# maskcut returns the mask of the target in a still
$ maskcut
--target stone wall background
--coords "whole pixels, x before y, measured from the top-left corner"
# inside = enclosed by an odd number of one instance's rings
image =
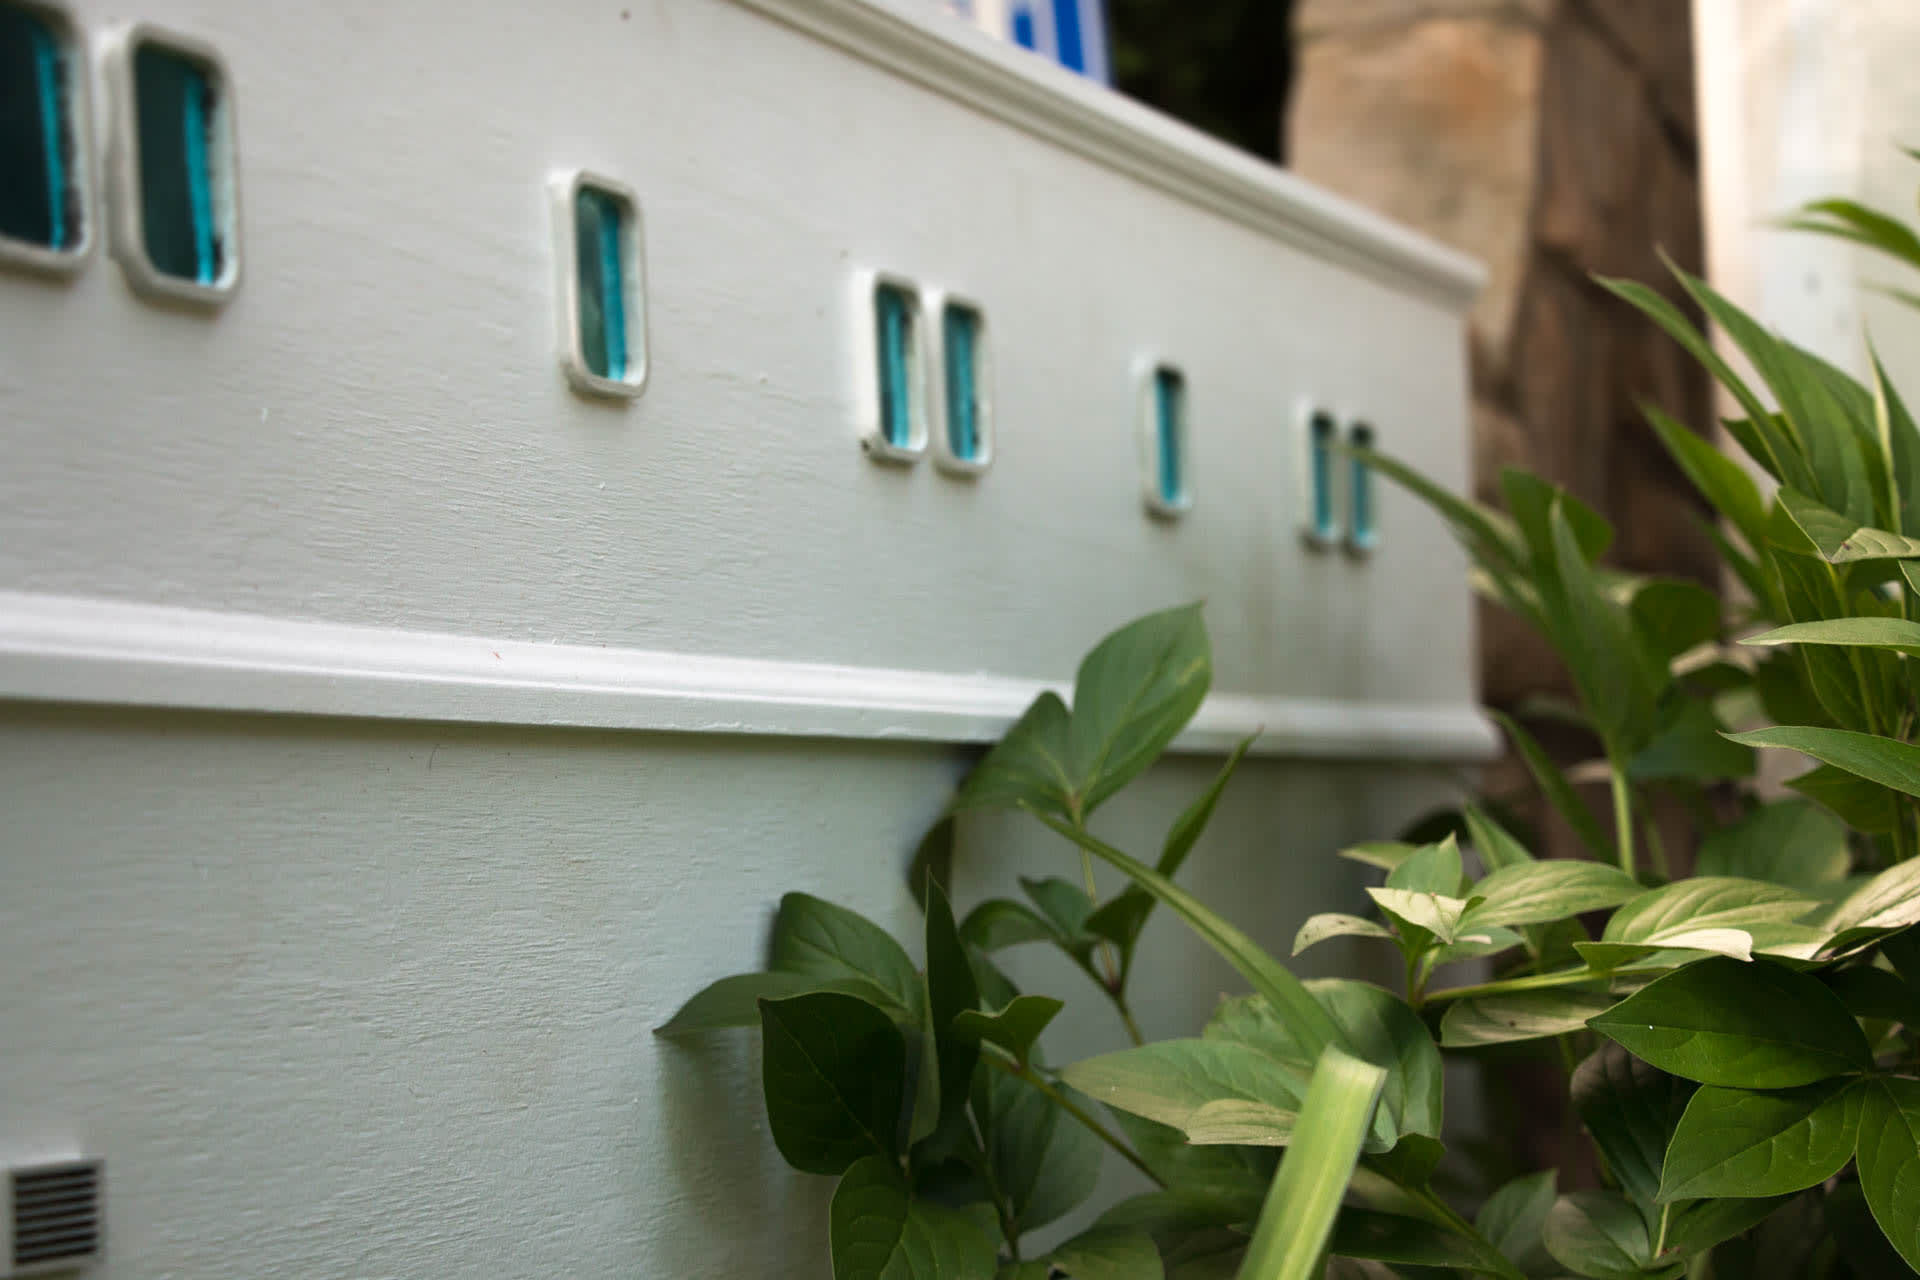
[[[1675,344],[1591,279],[1595,273],[1636,278],[1683,302],[1658,253],[1699,274],[1703,259],[1690,0],[1298,0],[1294,16],[1295,80],[1286,125],[1288,162],[1303,176],[1417,228],[1486,262],[1491,281],[1472,313],[1469,339],[1474,400],[1476,491],[1495,502],[1502,468],[1523,465],[1566,487],[1607,515],[1618,531],[1611,561],[1626,569],[1683,575],[1717,586],[1717,567],[1697,499],[1636,408],[1649,400],[1699,430],[1710,423],[1709,381]],[[1569,686],[1548,648],[1520,623],[1492,605],[1481,605],[1482,688],[1489,703],[1510,709]],[[1519,766],[1509,762],[1488,779],[1496,790],[1525,790]],[[1557,753],[1574,759],[1589,753],[1583,743],[1562,739]],[[1551,846],[1569,839],[1535,810]]]

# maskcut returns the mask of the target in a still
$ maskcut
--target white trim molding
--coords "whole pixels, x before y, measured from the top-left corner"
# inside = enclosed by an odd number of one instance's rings
[[[602,647],[515,642],[0,590],[0,700],[431,722],[967,743],[995,741],[1047,683],[1001,676],[871,668]],[[1497,756],[1500,740],[1476,706],[1227,694],[1211,695],[1174,749],[1217,754],[1257,732],[1253,753],[1270,756],[1467,763]]]
[[[734,0],[885,70],[1071,152],[1259,232],[1464,314],[1484,285],[1485,270],[1477,261],[1080,76],[941,14],[907,9],[897,0]]]

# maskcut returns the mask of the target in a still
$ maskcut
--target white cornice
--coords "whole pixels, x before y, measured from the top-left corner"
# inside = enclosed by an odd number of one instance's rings
[[[1463,313],[1484,284],[1485,270],[1474,260],[1020,49],[1002,44],[951,18],[899,8],[896,0],[734,0],[741,4],[998,120],[1321,258],[1333,260]]]
[[[997,740],[1045,683],[990,675],[867,668],[639,650],[505,641],[26,593],[0,592],[0,698],[48,702],[414,721],[969,743]],[[1215,753],[1256,732],[1255,754],[1320,758],[1465,762],[1490,758],[1498,747],[1491,725],[1475,707],[1218,694],[1209,698],[1175,749]]]

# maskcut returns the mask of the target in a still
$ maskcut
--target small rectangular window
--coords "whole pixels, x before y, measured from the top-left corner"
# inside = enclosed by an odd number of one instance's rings
[[[979,307],[950,297],[941,306],[941,341],[944,376],[944,431],[935,462],[944,470],[960,474],[978,474],[992,461],[992,411],[988,385],[991,368],[985,321]]]
[[[1339,541],[1338,517],[1335,502],[1335,452],[1339,430],[1334,416],[1326,410],[1314,409],[1308,415],[1305,432],[1307,479],[1306,485],[1307,511],[1305,533],[1310,544],[1324,547]]]
[[[1358,456],[1349,458],[1349,496],[1347,544],[1350,550],[1364,552],[1373,550],[1377,542],[1373,496],[1372,468]],[[1367,422],[1356,422],[1349,430],[1349,441],[1353,448],[1360,450],[1372,450],[1374,442],[1373,428]]]
[[[75,269],[90,242],[85,196],[83,75],[77,75],[71,29],[54,10],[35,5],[0,3],[0,258],[54,270]]]
[[[590,394],[632,398],[643,391],[648,369],[640,209],[630,188],[606,178],[577,171],[554,180],[553,188],[559,304],[560,356],[565,373],[577,390]]]
[[[228,78],[211,50],[198,42],[140,26],[124,36],[109,62],[116,89],[114,152],[115,250],[135,287],[149,294],[202,302],[222,302],[238,282],[239,266],[237,183],[232,104]]]
[[[862,437],[863,448],[878,461],[914,462],[926,451],[928,440],[928,376],[919,292],[912,284],[896,278],[879,275],[865,277],[866,378],[870,386]]]
[[[1189,454],[1189,414],[1187,385],[1184,375],[1170,364],[1155,365],[1145,383],[1142,419],[1142,451],[1144,494],[1149,511],[1162,516],[1177,516],[1190,509],[1192,502]]]

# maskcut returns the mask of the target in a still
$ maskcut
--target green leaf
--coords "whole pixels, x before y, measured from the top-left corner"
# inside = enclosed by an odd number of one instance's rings
[[[1814,644],[1885,649],[1920,657],[1920,624],[1898,618],[1862,616],[1830,619],[1786,625],[1742,640],[1743,645],[1772,646],[1794,644]]]
[[[1371,1125],[1373,1111],[1385,1082],[1386,1071],[1329,1048],[1315,1067],[1291,1147],[1281,1164],[1247,1250],[1242,1274],[1262,1280],[1315,1280],[1323,1268],[1323,1256],[1341,1203]]]
[[[1543,1235],[1547,1250],[1556,1261],[1581,1276],[1602,1280],[1645,1280],[1652,1262],[1653,1247],[1640,1212],[1614,1192],[1579,1192],[1559,1197],[1549,1212]],[[1678,1274],[1677,1266],[1670,1271],[1656,1274]]]
[[[1879,873],[1837,905],[1826,926],[1837,935],[1855,931],[1888,931],[1902,929],[1920,922],[1920,858],[1900,863]]]
[[[1037,1229],[1071,1212],[1092,1194],[1099,1177],[1104,1147],[1088,1129],[1028,1082],[982,1063],[975,1073],[972,1103],[994,1181],[1008,1201],[1017,1232]],[[1070,1089],[1061,1091],[1083,1109],[1091,1109],[1091,1103]]]
[[[1070,1280],[1163,1280],[1164,1273],[1160,1256],[1151,1237],[1137,1228],[1095,1227],[1058,1246],[1047,1256],[1052,1266]]]
[[[1902,559],[1920,557],[1920,540],[1885,530],[1868,527],[1813,500],[1793,489],[1782,487],[1777,499],[1827,562],[1836,564],[1875,559]]]
[[[1809,202],[1782,222],[1785,227],[1814,232],[1854,242],[1879,251],[1911,266],[1920,266],[1920,237],[1899,221],[1852,201],[1838,198]]]
[[[805,1172],[838,1175],[865,1155],[898,1158],[897,1134],[904,1100],[905,1045],[899,1030],[886,1015],[865,1001],[835,992],[818,992],[762,1002],[764,1094],[769,1123],[776,1146],[791,1166]]]
[[[1784,886],[1742,878],[1699,876],[1641,894],[1615,912],[1602,933],[1602,942],[1660,947],[1700,946],[1699,935],[1710,930],[1752,930],[1755,926],[1793,921],[1819,906],[1818,902]]]
[[[1020,877],[1021,887],[1053,928],[1056,941],[1067,950],[1084,949],[1092,944],[1092,936],[1087,932],[1086,921],[1094,908],[1086,891],[1078,885],[1057,877],[1038,879]]]
[[[1390,873],[1423,847],[1398,841],[1365,842],[1342,849],[1337,856],[1341,858],[1375,867]]]
[[[1722,604],[1716,594],[1695,582],[1679,579],[1658,578],[1645,581],[1633,594],[1629,610],[1635,627],[1658,658],[1664,663],[1718,637]]]
[[[1199,605],[1192,605],[1148,615],[1110,634],[1085,657],[1077,673],[1068,741],[1073,773],[1069,813],[1083,818],[1143,771],[1186,725],[1203,701],[1211,680],[1210,648]]]
[[[1667,1235],[1667,1256],[1691,1257],[1747,1232],[1793,1200],[1790,1196],[1775,1197],[1711,1199],[1675,1206],[1677,1211],[1671,1215]],[[1772,1274],[1800,1280],[1804,1271],[1781,1269]],[[1722,1259],[1716,1254],[1716,1265]]]
[[[1895,791],[1830,765],[1822,765],[1786,781],[1786,786],[1806,796],[1835,814],[1850,826],[1868,833],[1890,832],[1900,820],[1900,799]]]
[[[1871,1067],[1871,1057],[1865,1037],[1838,999],[1814,978],[1765,962],[1744,963],[1717,957],[1684,967],[1651,983],[1588,1024],[1639,1057],[1672,1074],[1723,1087],[1766,1089],[1790,1088]]]
[[[1176,1193],[1174,1198],[1155,1207],[1144,1204],[1137,1207],[1154,1221],[1138,1220],[1137,1224],[1157,1233],[1154,1223],[1169,1215],[1193,1225],[1226,1225],[1251,1222],[1257,1214],[1278,1161],[1279,1152],[1272,1148],[1192,1145],[1180,1130],[1121,1111],[1110,1112],[1133,1148],[1159,1181]],[[1103,1214],[1102,1224],[1124,1224],[1119,1218]]]
[[[970,912],[960,927],[960,935],[966,944],[987,952],[1038,941],[1061,942],[1057,927],[1023,904],[1007,899],[990,899],[980,903]]]
[[[1471,1272],[1521,1280],[1522,1272],[1504,1257],[1472,1237],[1419,1218],[1349,1205],[1341,1210],[1329,1242],[1329,1251],[1339,1257],[1370,1259],[1407,1267],[1421,1267]]]
[[[1459,935],[1461,920],[1471,905],[1470,900],[1431,892],[1420,892],[1390,888],[1369,888],[1367,892],[1381,909],[1401,925],[1424,930],[1444,943],[1453,943]]]
[[[1574,1071],[1570,1084],[1570,1097],[1583,1123],[1626,1196],[1640,1209],[1650,1225],[1657,1225],[1657,1201],[1664,1155],[1695,1086],[1662,1072],[1630,1055],[1621,1046],[1603,1041]]]
[[[655,1028],[655,1034],[664,1038],[678,1038],[714,1030],[761,1025],[760,999],[778,999],[813,991],[837,991],[858,997],[886,1010],[896,1003],[883,991],[863,979],[826,980],[811,975],[776,971],[729,976],[714,982],[687,1001],[667,1023]]]
[[[1773,415],[1692,324],[1670,301],[1642,283],[1599,277],[1598,282],[1642,311],[1678,342],[1729,391],[1746,412],[1753,427],[1756,447],[1748,447],[1756,460],[1780,480],[1809,475],[1802,459],[1773,424]]]
[[[1728,520],[1752,549],[1764,546],[1765,508],[1754,482],[1745,470],[1708,441],[1656,408],[1643,405],[1643,412],[1673,459],[1711,505]]]
[[[1418,849],[1389,873],[1386,882],[1387,888],[1412,892],[1454,895],[1461,893],[1465,884],[1460,853],[1456,838],[1450,835],[1443,840]]]
[[[1003,810],[1029,805],[1046,813],[1069,814],[1075,792],[1068,735],[1069,713],[1062,699],[1051,690],[1042,692],[962,784],[952,804],[953,812]]]
[[[1817,1184],[1836,1174],[1852,1158],[1865,1098],[1859,1082],[1837,1079],[1790,1090],[1766,1093],[1711,1087],[1700,1088],[1688,1104],[1667,1151],[1659,1189],[1659,1200],[1786,1195]]]
[[[1488,713],[1500,724],[1522,758],[1548,802],[1567,824],[1591,856],[1604,859],[1611,859],[1612,847],[1591,811],[1579,797],[1563,773],[1529,733],[1510,717],[1490,708]]]
[[[1227,785],[1258,735],[1251,735],[1239,742],[1208,788],[1189,805],[1171,827],[1155,870],[1169,880],[1177,873],[1208,824]],[[1122,985],[1130,973],[1135,943],[1154,905],[1153,897],[1137,886],[1131,885],[1091,913],[1084,924],[1089,932],[1112,941],[1120,948]]]
[[[1696,870],[1701,876],[1732,877],[1769,882],[1817,895],[1845,878],[1851,861],[1845,824],[1804,800],[1782,800],[1759,806],[1738,822],[1709,833],[1696,853]]]
[[[1548,1037],[1580,1030],[1589,1020],[1611,1007],[1615,1000],[1604,993],[1559,989],[1470,997],[1452,1002],[1439,1025],[1442,1048],[1469,1048]]]
[[[1556,627],[1555,646],[1565,661],[1602,738],[1613,749],[1633,750],[1642,744],[1653,726],[1656,699],[1666,681],[1665,665],[1649,652],[1625,609],[1606,592],[1581,549],[1567,517],[1565,505],[1557,502],[1550,518],[1556,567],[1567,613],[1564,624]]]
[[[849,1167],[835,1190],[829,1212],[829,1237],[834,1280],[978,1280],[994,1272],[995,1242],[980,1214],[951,1209],[911,1198],[898,1168],[886,1158],[872,1155]]]
[[[1780,726],[1728,736],[1734,740],[1753,746],[1794,750],[1885,787],[1911,795],[1920,795],[1920,747],[1883,737],[1848,730],[1807,727]]]
[[[1302,1042],[1316,1054],[1330,1044],[1347,1047],[1343,1034],[1299,980],[1245,935],[1165,877],[1078,828],[1036,810],[1041,823],[1117,869],[1169,907],[1234,968],[1294,1026]]]
[[[960,1033],[995,1044],[1007,1050],[1020,1063],[1026,1063],[1039,1036],[1063,1007],[1063,1002],[1050,997],[1020,995],[998,1012],[990,1014],[977,1010],[965,1010],[954,1019],[954,1028]]]
[[[1475,1227],[1490,1245],[1502,1255],[1529,1271],[1538,1270],[1549,1264],[1543,1237],[1546,1220],[1557,1197],[1557,1170],[1548,1170],[1515,1178],[1494,1191],[1483,1204],[1475,1219]]]
[[[881,928],[852,911],[804,893],[791,892],[782,897],[772,936],[772,969],[837,981],[849,979],[867,980],[885,993],[895,1006],[888,1011],[901,1020],[917,1021],[921,1003],[921,981],[918,971],[901,946]]]
[[[938,884],[944,892],[950,892],[951,873],[956,825],[953,815],[949,812],[941,815],[924,834],[910,863],[907,882],[915,901],[925,903],[929,884]]]
[[[1389,1072],[1381,1100],[1385,1118],[1380,1135],[1388,1145],[1409,1133],[1438,1137],[1442,1126],[1443,1063],[1421,1018],[1402,999],[1370,983],[1340,979],[1307,982],[1308,989],[1344,1031],[1353,1055]],[[1204,1030],[1205,1038],[1246,1044],[1304,1071],[1311,1060],[1288,1024],[1258,995],[1223,999]]]
[[[1360,917],[1339,913],[1321,913],[1310,917],[1301,927],[1294,940],[1292,954],[1297,956],[1310,947],[1334,937],[1354,936],[1391,939],[1395,936],[1390,930],[1377,923]]]
[[[1920,991],[1895,972],[1866,964],[1827,973],[1823,978],[1853,1016],[1866,1019],[1882,1019],[1903,1024],[1910,1028],[1920,1028]]]
[[[1532,863],[1534,858],[1524,845],[1488,814],[1476,805],[1469,804],[1464,808],[1462,816],[1473,845],[1485,870],[1491,873]]]
[[[1628,762],[1628,773],[1636,781],[1686,780],[1703,784],[1752,776],[1757,765],[1756,754],[1751,748],[1729,740],[1710,703],[1696,697],[1668,698],[1661,706],[1651,738]]]
[[[935,1044],[938,1069],[939,1117],[959,1117],[966,1104],[970,1083],[979,1052],[977,1038],[959,1033],[954,1022],[963,1014],[977,1011],[981,996],[946,897],[937,883],[930,884],[926,904],[926,979],[929,1021]]]
[[[1920,1271],[1920,1081],[1880,1076],[1864,1083],[1865,1101],[1860,1127],[1857,1154],[1860,1184],[1873,1217],[1888,1240],[1911,1268]]]
[[[1462,931],[1491,926],[1514,926],[1545,923],[1588,912],[1615,907],[1641,894],[1639,883],[1615,867],[1597,863],[1566,861],[1532,861],[1495,871],[1474,885],[1471,894],[1484,900],[1460,921]]]
[[[1067,1066],[1060,1075],[1068,1084],[1107,1106],[1185,1131],[1198,1112],[1208,1104],[1224,1099],[1260,1103],[1287,1114],[1297,1109],[1306,1087],[1307,1072],[1246,1044],[1224,1039],[1176,1039],[1148,1044],[1092,1058]]]

